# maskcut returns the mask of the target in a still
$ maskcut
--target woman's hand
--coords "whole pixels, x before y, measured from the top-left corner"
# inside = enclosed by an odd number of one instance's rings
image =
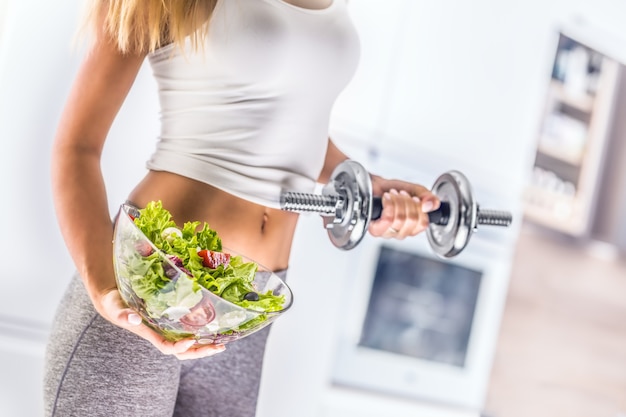
[[[173,355],[182,360],[187,359],[194,359],[209,356],[226,350],[223,344],[197,345],[195,339],[185,339],[175,342],[169,341],[152,329],[143,323],[141,317],[133,310],[127,307],[120,295],[118,289],[111,289],[104,293],[100,298],[97,309],[102,316],[114,324],[131,332],[151,342],[158,350],[167,355]]]
[[[370,234],[377,237],[402,239],[419,234],[429,226],[428,213],[440,207],[440,200],[428,189],[420,185],[398,180],[389,180],[376,176],[372,176],[373,196],[382,196],[382,213],[379,219],[370,223],[369,228]]]

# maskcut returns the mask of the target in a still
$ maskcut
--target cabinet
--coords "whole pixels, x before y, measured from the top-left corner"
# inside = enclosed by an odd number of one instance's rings
[[[552,69],[538,131],[537,144],[531,176],[524,194],[524,214],[528,220],[569,235],[579,237],[588,234],[592,220],[599,179],[602,175],[602,164],[609,136],[621,66],[617,61],[571,35],[560,32],[558,38]]]

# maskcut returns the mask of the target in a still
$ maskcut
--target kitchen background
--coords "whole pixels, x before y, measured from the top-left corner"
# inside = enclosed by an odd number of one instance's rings
[[[396,346],[371,349],[357,337],[376,322],[362,322],[368,301],[376,301],[371,291],[380,242],[367,238],[355,251],[343,252],[331,246],[317,216],[304,216],[297,232],[289,281],[297,297],[292,311],[275,324],[268,349],[258,414],[263,417],[410,416],[625,416],[626,410],[626,267],[623,256],[626,245],[626,144],[622,114],[626,101],[622,69],[626,59],[626,4],[618,0],[439,1],[407,0],[352,0],[348,4],[362,39],[362,61],[355,78],[336,103],[330,132],[339,145],[375,172],[430,184],[447,169],[460,169],[470,178],[478,201],[486,207],[512,211],[515,221],[509,229],[477,231],[465,252],[443,266],[479,271],[477,288],[458,277],[458,285],[467,287],[460,304],[471,307],[460,358],[448,361],[418,352],[398,354]],[[0,283],[0,416],[41,416],[41,371],[44,346],[51,316],[73,269],[55,222],[49,187],[49,150],[58,117],[82,51],[71,44],[82,1],[0,0],[0,185],[2,225]],[[112,214],[139,177],[158,130],[158,109],[149,67],[144,67],[112,130],[103,161]],[[421,262],[434,259],[422,235],[409,242],[383,242]],[[434,311],[417,284],[411,291],[420,318]],[[430,331],[440,331],[446,309],[430,316]],[[423,337],[413,337],[416,346],[426,348]],[[412,324],[424,335],[423,320]]]

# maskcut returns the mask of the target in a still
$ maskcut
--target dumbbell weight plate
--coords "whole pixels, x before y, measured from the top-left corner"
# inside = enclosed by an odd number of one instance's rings
[[[322,188],[322,194],[330,196],[343,196],[344,206],[337,209],[338,213],[334,218],[324,217],[323,221],[331,241],[336,247],[346,250],[353,249],[363,238],[367,230],[372,210],[372,186],[369,174],[362,165],[354,161],[345,161],[338,165],[331,175],[332,180]]]
[[[474,199],[469,181],[463,174],[457,171],[450,171],[441,175],[435,182],[431,190],[441,201],[450,203],[450,216],[446,225],[440,225],[431,223],[426,231],[427,237],[433,251],[440,256],[447,258],[455,256],[461,252],[467,244],[476,225],[477,213],[477,205]]]

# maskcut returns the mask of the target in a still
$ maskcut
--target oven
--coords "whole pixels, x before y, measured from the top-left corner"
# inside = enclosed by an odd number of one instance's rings
[[[481,176],[474,169],[469,176],[475,197],[484,207],[512,210],[514,219],[510,228],[480,227],[460,254],[451,258],[441,258],[434,253],[424,235],[402,240],[373,238],[368,234],[356,248],[346,253],[346,268],[343,279],[331,374],[332,385],[340,387],[437,403],[475,410],[482,410],[485,397],[502,314],[504,306],[519,223],[519,205],[514,192],[507,196],[492,182],[498,179]],[[428,167],[427,162],[409,166],[395,163],[388,156],[371,163],[372,170],[397,178],[420,179],[437,176],[415,171],[415,166]],[[447,166],[438,160],[437,167]]]

